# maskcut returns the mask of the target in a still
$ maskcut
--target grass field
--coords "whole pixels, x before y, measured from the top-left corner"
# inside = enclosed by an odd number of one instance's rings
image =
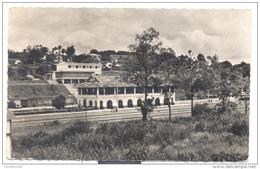
[[[13,142],[13,157],[17,159],[27,158],[55,160],[162,160],[185,161],[245,161],[248,157],[248,115],[238,113],[234,110],[230,112],[218,113],[208,108],[202,108],[195,116],[188,118],[176,118],[171,121],[167,120],[153,120],[145,122],[140,120],[136,121],[109,123],[89,124],[83,121],[78,121],[71,124],[59,124],[58,122],[48,125],[14,130]]]

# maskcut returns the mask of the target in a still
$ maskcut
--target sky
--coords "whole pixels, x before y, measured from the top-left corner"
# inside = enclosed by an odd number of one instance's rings
[[[88,53],[91,49],[104,50],[129,50],[128,46],[135,42],[135,34],[140,34],[145,30],[151,27],[155,28],[160,34],[160,39],[163,43],[163,47],[170,47],[175,51],[176,55],[187,54],[188,50],[192,50],[195,56],[200,53],[206,56],[210,56],[217,55],[222,61],[227,60],[234,64],[244,61],[250,64],[251,52],[251,14],[250,10],[234,9],[149,9],[99,8],[10,8],[8,15],[8,48],[17,51],[21,51],[29,45],[36,45],[40,44],[51,49],[55,46],[61,45],[66,48],[67,46],[74,45],[77,54],[84,53]]]

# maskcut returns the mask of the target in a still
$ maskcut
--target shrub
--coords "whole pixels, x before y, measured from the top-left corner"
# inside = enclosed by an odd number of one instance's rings
[[[215,154],[213,154],[211,156],[211,161],[243,161],[247,159],[248,157],[248,155],[243,155],[239,153],[234,154],[232,153],[230,154],[223,152]]]
[[[127,153],[125,155],[125,159],[130,160],[145,160],[151,155],[149,150],[149,146],[145,145],[137,144],[132,144],[129,149]]]
[[[249,128],[248,123],[244,120],[240,122],[236,122],[232,125],[231,130],[231,131],[234,135],[241,136],[246,136],[244,135],[248,136],[249,134]]]
[[[228,102],[224,104],[218,104],[216,105],[216,109],[219,114],[223,114],[225,112],[229,113],[236,109],[237,105],[236,103],[232,102]]]
[[[205,104],[196,104],[193,109],[193,113],[192,116],[199,116],[205,113],[210,113],[211,112],[211,108],[209,108],[207,103],[203,103]]]
[[[52,124],[49,125],[53,126],[57,126],[61,123],[57,120],[56,120],[50,123]]]
[[[47,136],[48,136],[50,135],[46,132],[41,130],[39,131],[32,136],[34,137],[38,137],[39,138]]]
[[[194,152],[180,152],[179,154],[178,152],[177,160],[180,161],[195,161],[197,156]]]
[[[195,128],[195,132],[204,132],[206,128],[206,126],[205,122],[201,121],[200,121],[196,124]]]
[[[52,100],[52,106],[56,108],[57,109],[64,109],[65,108],[65,104],[66,100],[65,96],[61,95],[60,95],[56,97]]]

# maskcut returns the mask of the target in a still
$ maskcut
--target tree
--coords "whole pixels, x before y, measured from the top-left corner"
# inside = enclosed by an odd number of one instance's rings
[[[51,70],[50,65],[45,63],[43,64],[42,64],[36,69],[36,73],[41,76],[45,75],[45,74],[50,72]]]
[[[74,46],[69,46],[68,48],[67,46],[66,53],[68,57],[69,58],[65,59],[67,60],[67,59],[72,60],[72,56],[75,54],[75,50]]]
[[[212,66],[217,74],[217,79],[215,87],[215,90],[220,100],[223,105],[227,104],[228,100],[229,97],[236,96],[240,95],[242,90],[245,88],[246,90],[246,85],[250,82],[248,82],[245,80],[243,80],[243,72],[240,68],[244,66],[238,65],[231,66],[233,65],[228,61],[223,61],[225,62],[215,62],[214,68],[213,66]]]
[[[216,78],[216,75],[214,71],[207,63],[202,54],[199,54],[197,58],[197,59],[194,60],[190,59],[190,65],[186,66],[179,67],[178,71],[176,75],[176,79],[180,85],[182,89],[186,90],[186,94],[191,101],[191,112],[193,116],[193,104],[194,96],[200,92],[206,92],[214,87],[214,82]]]
[[[135,39],[135,43],[128,46],[133,53],[133,56],[128,58],[127,62],[126,63],[123,67],[125,73],[124,75],[125,79],[129,82],[137,85],[138,86],[144,87],[144,105],[148,105],[147,100],[147,95],[148,97],[147,90],[148,86],[152,86],[154,83],[154,72],[155,72],[157,68],[156,59],[158,59],[159,54],[160,54],[162,43],[159,39],[159,32],[158,32],[153,28],[149,28],[149,29],[145,31],[141,34],[137,34]],[[140,110],[142,110],[143,120],[147,120],[150,112],[148,111],[147,113],[148,108],[147,107],[147,111],[145,107]]]
[[[171,120],[172,114],[171,106],[171,102],[170,100],[174,94],[177,88],[177,84],[178,84],[175,79],[175,74],[178,69],[177,60],[175,53],[171,48],[165,49],[166,48],[162,48],[162,49],[159,62],[160,72],[160,83],[163,87],[163,90],[164,100],[166,100],[169,112],[169,120]]]
[[[52,106],[56,108],[57,109],[64,109],[65,108],[66,98],[65,96],[61,95],[60,95],[56,97],[52,100]]]
[[[30,46],[28,46],[27,49],[24,49],[24,57],[26,58],[23,58],[25,62],[25,63],[29,64],[33,64],[34,67],[38,62],[38,64],[40,63],[42,58],[48,53],[48,48],[46,47],[41,46],[43,45],[36,45],[32,47]]]
[[[99,60],[95,58],[90,55],[85,54],[81,54],[79,55],[75,55],[72,59],[73,62],[80,63],[98,63],[99,61]]]
[[[98,54],[98,50],[94,49],[91,49],[90,52],[90,54]]]

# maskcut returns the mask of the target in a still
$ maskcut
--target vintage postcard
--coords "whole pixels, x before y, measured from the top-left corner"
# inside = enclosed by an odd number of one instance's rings
[[[176,3],[172,2],[166,3],[97,3],[7,3],[3,4],[3,77],[2,81],[3,93],[3,158],[7,165],[40,164],[95,164],[159,164],[186,165],[192,167],[188,164],[210,165],[237,165],[255,168],[258,160],[257,111],[258,94],[257,87],[257,3]]]

